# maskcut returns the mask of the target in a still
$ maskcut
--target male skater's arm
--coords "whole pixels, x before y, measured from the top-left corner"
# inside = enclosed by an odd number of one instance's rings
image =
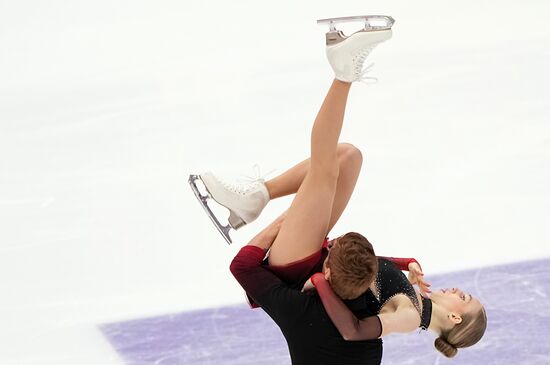
[[[266,228],[251,240],[248,245],[244,246],[235,257],[230,266],[231,272],[249,296],[265,310],[273,319],[280,326],[291,324],[300,317],[302,309],[308,300],[308,296],[303,294],[296,290],[291,289],[280,279],[265,267],[262,263],[267,251],[278,234],[283,217],[279,217],[278,219]]]
[[[310,279],[317,291],[329,316],[345,340],[366,340],[378,338],[392,332],[409,332],[411,327],[414,328],[416,319],[415,314],[407,311],[400,311],[389,316],[383,315],[369,317],[359,320],[354,314],[333,291],[328,282],[322,274],[316,274]],[[422,291],[429,292],[429,284],[423,281],[423,274],[417,260],[412,258],[382,257],[378,256],[394,263],[399,270],[408,271],[413,274],[412,276],[419,285]],[[410,281],[414,284],[413,280]]]
[[[371,340],[381,337],[382,333],[382,324],[378,316],[372,316],[359,320],[354,314],[334,292],[322,273],[316,273],[311,277],[311,281],[317,291],[325,309],[331,320],[345,340]]]
[[[387,313],[369,317],[359,320],[354,314],[334,292],[323,274],[317,273],[310,278],[317,291],[325,309],[331,320],[345,340],[355,341],[358,340],[369,340],[378,338],[394,332],[406,333],[411,331],[418,327],[419,323],[418,314],[415,309],[407,307],[400,308],[396,311],[391,313]]]

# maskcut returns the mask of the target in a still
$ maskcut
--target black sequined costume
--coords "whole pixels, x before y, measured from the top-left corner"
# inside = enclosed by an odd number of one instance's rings
[[[431,317],[431,301],[428,299],[423,299],[422,308],[421,307],[414,288],[400,269],[393,262],[379,257],[379,268],[375,284],[376,288],[374,292],[370,289],[362,296],[352,301],[344,303],[332,290],[324,290],[319,293],[328,315],[343,335],[347,334],[348,339],[353,340],[364,340],[378,338],[382,332],[382,327],[378,316],[373,316],[360,320],[354,315],[352,311],[357,312],[356,308],[368,307],[375,310],[379,313],[383,306],[396,295],[403,294],[409,298],[416,309],[421,319],[420,328],[427,329],[429,325]],[[315,286],[321,285],[324,280],[322,276],[315,276],[312,278]]]
[[[411,301],[421,316],[421,312],[420,305],[415,290],[401,270],[400,270],[391,262],[385,259],[378,259],[379,264],[379,268],[375,284],[377,293],[373,293],[370,289],[365,295],[366,299],[371,301],[372,305],[378,307],[378,312],[391,299],[395,296],[401,294],[405,294]]]

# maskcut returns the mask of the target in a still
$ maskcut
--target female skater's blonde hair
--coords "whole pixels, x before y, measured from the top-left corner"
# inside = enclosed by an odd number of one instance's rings
[[[371,243],[365,237],[358,233],[351,232],[340,237],[331,249],[326,264],[330,271],[330,283],[335,293],[343,299],[355,299],[366,291],[376,276],[378,269],[378,262]]]
[[[453,357],[457,354],[458,348],[463,348],[471,346],[478,342],[482,337],[485,332],[487,325],[487,316],[484,308],[482,308],[474,314],[467,313],[462,316],[462,322],[454,326],[451,330],[444,332],[436,339],[434,344],[437,350],[449,358]]]

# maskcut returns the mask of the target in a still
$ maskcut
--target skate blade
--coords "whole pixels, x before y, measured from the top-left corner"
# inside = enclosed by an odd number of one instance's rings
[[[353,22],[364,21],[364,30],[369,31],[374,31],[391,29],[395,21],[391,16],[381,15],[365,15],[363,16],[353,16],[332,18],[322,19],[317,20],[317,24],[328,24],[331,32],[337,31],[335,24]]]
[[[221,224],[217,218],[208,205],[207,201],[209,197],[201,194],[196,184],[197,179],[198,180],[202,181],[198,175],[190,175],[188,182],[197,199],[207,214],[210,219],[217,229],[227,242],[228,244],[232,244],[232,240],[229,234],[231,227],[230,225],[224,226]]]

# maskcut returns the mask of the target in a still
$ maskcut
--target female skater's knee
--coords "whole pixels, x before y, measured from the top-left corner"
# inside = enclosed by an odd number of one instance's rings
[[[348,143],[340,143],[338,146],[338,156],[340,165],[344,165],[361,166],[363,161],[362,152],[357,147],[352,144]]]

